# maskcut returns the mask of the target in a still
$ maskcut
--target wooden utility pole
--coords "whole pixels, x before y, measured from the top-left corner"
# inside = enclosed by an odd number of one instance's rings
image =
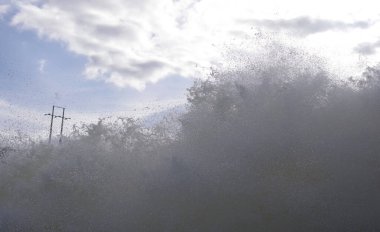
[[[49,133],[49,145],[51,142],[52,132],[54,117],[55,115],[54,114],[55,106],[53,105],[52,109],[52,113],[44,114],[45,115],[51,116],[50,128]]]
[[[60,137],[59,141],[60,145],[62,143],[63,131],[64,120],[72,119],[70,118],[66,118],[65,115],[65,110],[66,108],[58,106],[53,105],[52,109],[52,113],[44,114],[50,116],[51,116],[51,120],[49,134],[49,144],[51,144],[51,139],[52,135],[53,125],[54,118],[61,118],[61,124]],[[62,116],[56,115],[54,115],[55,108],[59,108],[62,109]]]

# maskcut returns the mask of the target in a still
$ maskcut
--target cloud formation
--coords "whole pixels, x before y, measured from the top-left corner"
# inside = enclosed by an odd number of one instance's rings
[[[0,108],[6,108],[10,106],[9,102],[5,101],[7,100],[0,99]]]
[[[130,86],[139,89],[143,89],[146,83],[154,82],[171,74],[190,76],[192,70],[186,67],[192,67],[196,64],[210,66],[209,59],[210,52],[206,52],[207,48],[202,50],[204,42],[200,38],[188,37],[189,31],[188,19],[194,11],[199,0],[175,1],[168,0],[160,1],[147,0],[139,1],[131,0],[127,1],[117,0],[111,2],[71,0],[63,1],[53,0],[39,4],[33,3],[18,2],[18,12],[13,18],[11,24],[20,28],[37,31],[40,36],[53,40],[63,42],[70,51],[88,57],[88,62],[84,73],[88,78],[101,79],[121,87]],[[198,56],[201,52],[205,52],[203,56]]]
[[[287,30],[297,34],[301,36],[306,36],[312,34],[319,33],[332,30],[345,30],[358,28],[361,29],[365,29],[371,26],[370,22],[364,21],[357,21],[349,23],[341,21],[336,21],[321,19],[315,19],[308,17],[304,16],[290,19],[268,20],[270,19],[260,20],[244,20],[241,22],[245,23],[252,24],[276,30]]]
[[[355,47],[354,50],[356,52],[362,55],[372,55],[376,54],[377,51],[375,50],[378,48],[380,48],[380,40],[379,40],[375,42],[368,42],[362,43]]]
[[[38,69],[40,73],[44,73],[45,72],[45,68],[46,66],[47,60],[43,59],[40,59],[38,62]]]
[[[4,5],[0,4],[0,19],[1,19],[3,15],[7,13],[9,9],[9,5]]]
[[[369,7],[361,13],[353,14],[359,6],[369,6],[370,0],[345,4],[338,13],[334,8],[339,6],[329,0],[322,0],[317,3],[311,3],[299,0],[290,0],[286,2],[279,2],[275,0],[262,1],[232,0],[221,1],[217,0],[117,0],[107,1],[95,0],[91,1],[81,0],[51,0],[47,1],[33,0],[13,0],[14,14],[11,21],[12,26],[36,32],[42,38],[58,41],[66,46],[69,51],[86,57],[88,61],[83,74],[88,78],[100,80],[121,87],[129,86],[141,90],[149,83],[153,83],[171,75],[190,77],[197,76],[212,67],[221,65],[220,55],[231,43],[238,45],[255,33],[255,29],[251,29],[252,25],[258,25],[265,29],[290,31],[294,35],[303,36],[330,31],[348,32],[349,29],[373,29],[367,19],[375,17],[378,13],[373,7]],[[335,46],[336,40],[328,38],[327,41]],[[352,52],[352,45],[345,49]]]

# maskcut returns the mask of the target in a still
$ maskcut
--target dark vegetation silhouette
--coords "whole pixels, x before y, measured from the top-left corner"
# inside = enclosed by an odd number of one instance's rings
[[[274,49],[236,59],[239,64],[223,70],[214,70],[207,80],[197,80],[188,92],[187,111],[178,117],[168,117],[160,123],[147,127],[136,119],[121,118],[113,122],[100,119],[98,123],[76,127],[62,146],[50,146],[45,143],[34,143],[14,149],[7,148],[1,149],[0,178],[0,231],[176,231],[218,231],[380,231],[380,181],[380,69],[373,67],[366,70],[361,77],[341,81],[327,71],[319,59],[296,49],[278,45]]]

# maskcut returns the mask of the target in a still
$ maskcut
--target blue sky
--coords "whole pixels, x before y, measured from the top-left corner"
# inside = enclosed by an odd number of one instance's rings
[[[164,0],[115,0],[109,1],[63,0],[0,0],[0,131],[11,134],[18,130],[39,134],[46,130],[49,121],[42,114],[48,112],[53,104],[68,107],[67,114],[73,118],[72,123],[80,121],[92,121],[99,117],[114,115],[140,116],[185,103],[186,89],[193,83],[193,79],[206,76],[211,68],[222,68],[229,65],[224,54],[227,49],[242,49],[247,52],[255,50],[253,37],[259,33],[275,36],[280,40],[295,44],[317,54],[327,60],[332,72],[344,77],[354,73],[359,73],[368,65],[376,65],[380,58],[380,26],[377,0],[366,0],[353,2],[324,0],[316,2],[296,0],[281,1],[273,0],[263,1],[231,0],[184,0],[180,1]]]

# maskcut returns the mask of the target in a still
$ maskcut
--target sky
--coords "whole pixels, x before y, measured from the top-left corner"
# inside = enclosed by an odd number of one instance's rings
[[[100,117],[115,116],[143,116],[184,104],[186,100],[186,91],[196,78],[204,78],[212,68],[221,68],[228,63],[225,54],[228,49],[254,50],[258,38],[275,37],[285,43],[295,44],[324,58],[333,72],[343,77],[360,73],[366,66],[378,64],[380,59],[380,4],[377,0],[345,1],[321,0],[315,1],[289,0],[285,1],[275,0],[257,1],[251,0],[92,0],[0,0],[0,129],[3,134],[13,134],[19,130],[46,136],[49,124],[49,117],[42,115],[51,111],[52,104],[67,107],[68,126],[81,121],[93,121]]]

